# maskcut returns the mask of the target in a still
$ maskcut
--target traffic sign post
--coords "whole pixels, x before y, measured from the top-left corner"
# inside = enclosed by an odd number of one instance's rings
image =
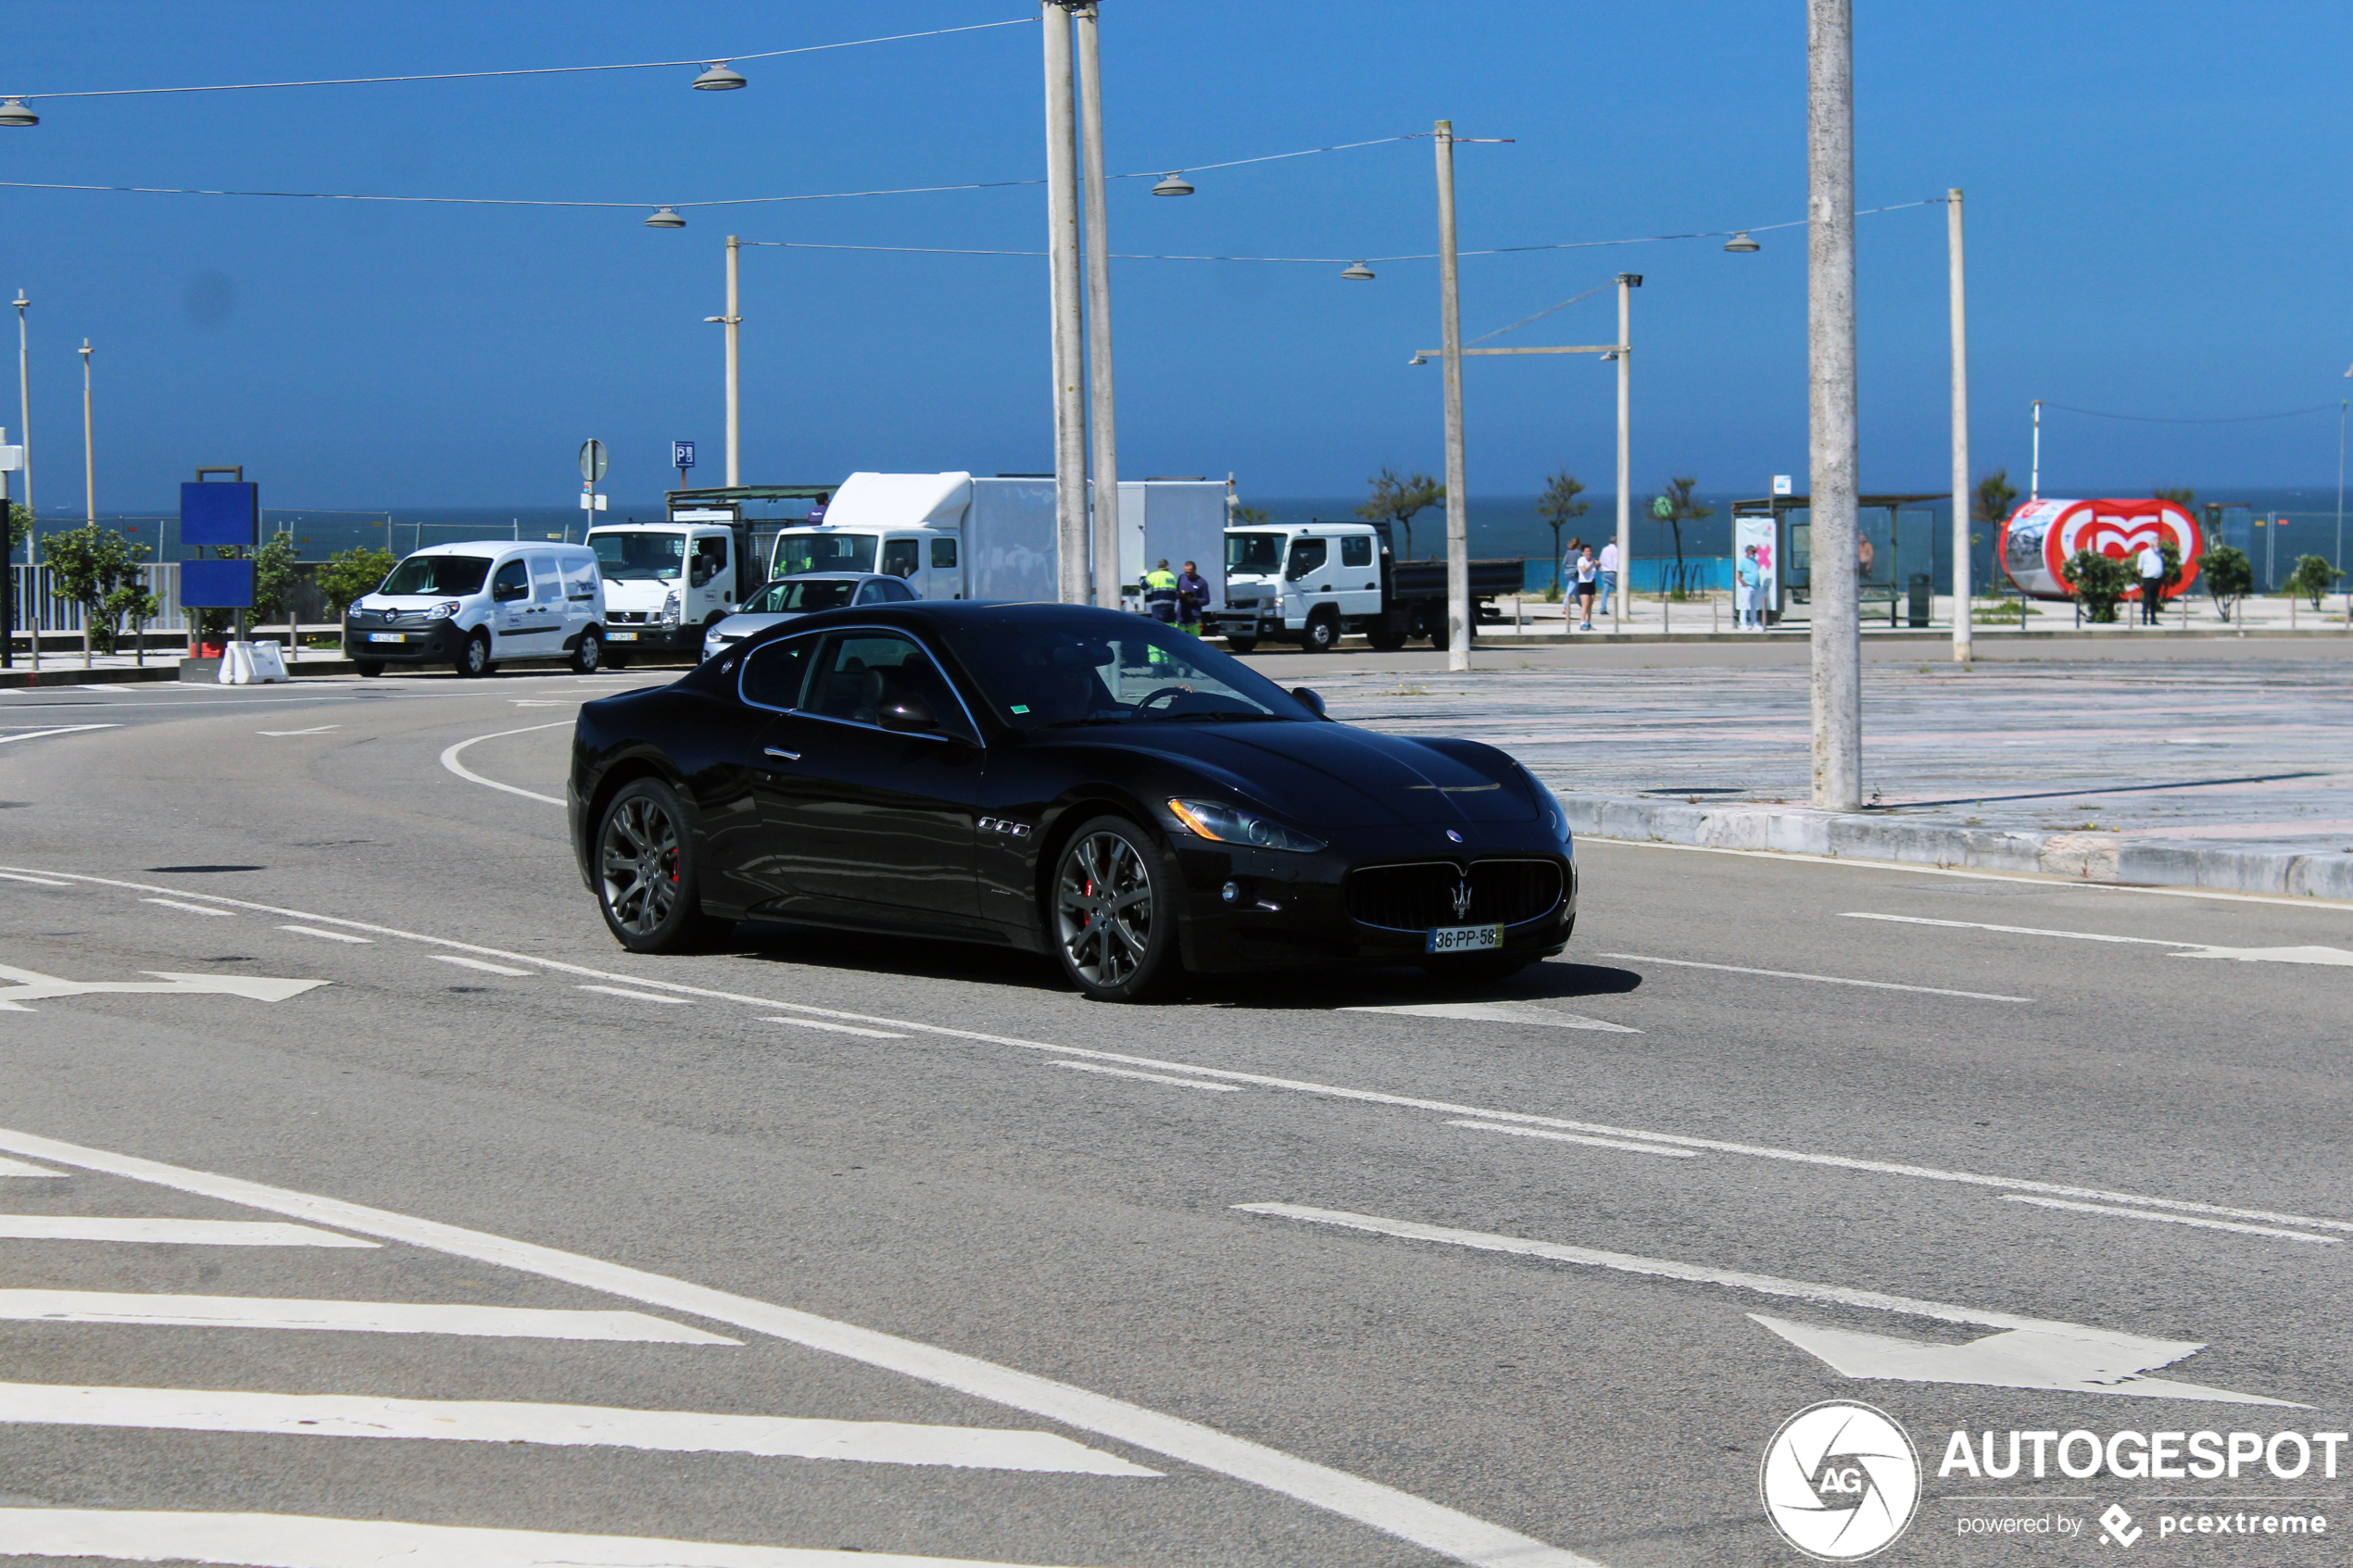
[[[673,440],[672,464],[679,471],[679,486],[682,490],[687,487],[686,477],[687,471],[696,465],[696,443],[690,440]]]
[[[607,474],[609,463],[608,450],[602,442],[592,438],[581,445],[578,458],[578,467],[584,483],[580,504],[582,509],[593,512],[606,509],[607,497],[596,492],[595,485]],[[593,525],[593,515],[588,522]]]
[[[258,484],[245,482],[241,466],[197,469],[197,480],[181,484],[181,537],[183,545],[195,547],[196,558],[181,564],[180,599],[183,609],[227,608],[234,611],[233,641],[245,640],[244,613],[254,605],[254,563],[248,557],[258,541]],[[201,645],[201,627],[191,621],[191,644]],[[231,475],[227,482],[209,481],[208,475]],[[212,559],[203,558],[207,546],[217,552]]]

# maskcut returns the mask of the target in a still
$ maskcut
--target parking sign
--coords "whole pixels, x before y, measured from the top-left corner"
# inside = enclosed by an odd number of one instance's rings
[[[688,440],[674,440],[673,444],[673,455],[672,467],[683,470],[693,468],[696,463],[696,454],[695,442]]]

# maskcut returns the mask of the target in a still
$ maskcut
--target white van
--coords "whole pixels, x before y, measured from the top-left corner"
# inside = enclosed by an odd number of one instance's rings
[[[344,620],[344,650],[362,676],[379,676],[388,664],[450,663],[461,676],[482,676],[500,660],[564,659],[575,672],[594,672],[602,663],[605,614],[602,583],[594,551],[581,545],[479,541],[434,546],[410,555],[396,565],[377,589],[350,604]]]

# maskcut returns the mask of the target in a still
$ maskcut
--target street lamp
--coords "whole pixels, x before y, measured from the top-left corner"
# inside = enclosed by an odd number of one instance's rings
[[[1740,253],[1753,253],[1761,250],[1761,245],[1751,238],[1747,232],[1739,232],[1722,247],[1726,252]]]
[[[681,229],[686,226],[685,220],[672,207],[662,207],[644,220],[646,226],[665,229]]]
[[[31,127],[40,124],[39,117],[26,106],[21,98],[13,96],[0,103],[0,127]]]
[[[1340,277],[1345,280],[1359,281],[1370,281],[1376,278],[1376,274],[1364,260],[1359,260],[1354,262],[1341,272]]]
[[[1167,173],[1151,190],[1151,194],[1158,196],[1183,196],[1194,194],[1195,187],[1185,180],[1181,171]]]
[[[747,79],[731,68],[727,61],[712,62],[691,84],[696,91],[725,91],[740,89],[747,85]]]

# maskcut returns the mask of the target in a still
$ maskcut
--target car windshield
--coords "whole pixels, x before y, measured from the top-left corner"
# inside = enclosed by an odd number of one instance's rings
[[[1273,573],[1277,570],[1285,536],[1277,533],[1230,533],[1227,535],[1227,569],[1229,573]]]
[[[849,604],[858,584],[855,581],[840,579],[801,579],[772,582],[742,608],[745,613],[801,613],[827,609]]]
[[[685,534],[671,533],[593,533],[589,542],[595,549],[601,575],[608,581],[627,580],[675,581],[680,575],[685,556]]]
[[[1306,721],[1314,716],[1279,688],[1230,657],[1176,629],[1140,619],[1114,632],[1075,626],[1061,618],[1032,622],[997,621],[958,628],[947,639],[1000,721],[1021,730],[1126,722]]]
[[[823,571],[874,572],[877,537],[872,534],[815,533],[780,534],[774,562],[774,576],[783,577]]]
[[[414,555],[401,561],[385,579],[378,593],[390,596],[468,596],[480,592],[492,560],[486,558],[447,555]]]

